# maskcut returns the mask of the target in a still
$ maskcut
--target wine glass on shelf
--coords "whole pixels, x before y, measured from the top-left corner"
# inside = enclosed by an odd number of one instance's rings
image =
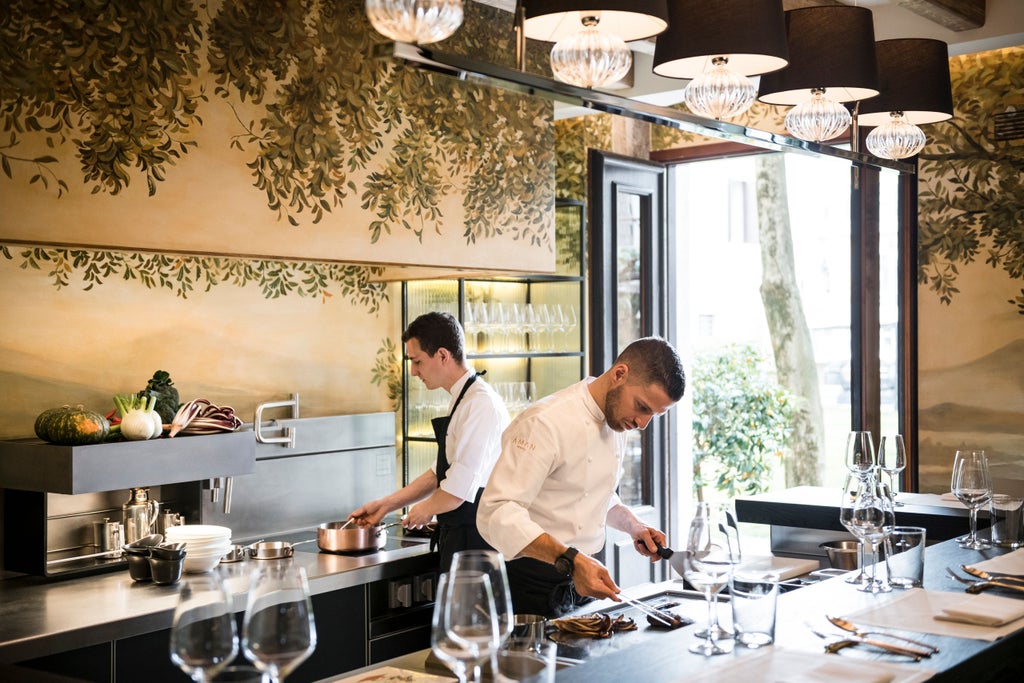
[[[457,573],[448,572],[440,575],[433,615],[431,633],[431,648],[433,653],[453,671],[460,683],[469,683],[468,673],[473,672],[473,683],[480,683],[480,672],[479,665],[498,650],[500,639],[500,627],[489,575],[481,571],[463,570]]]
[[[845,483],[840,508],[840,523],[863,544],[869,545],[873,559],[877,558],[879,545],[890,535],[895,524],[895,517],[888,487],[872,475],[862,478],[853,474],[848,474]],[[873,593],[892,591],[888,576],[878,576],[878,561],[872,561],[869,581],[858,586],[858,590]]]
[[[703,593],[708,607],[708,627],[696,634],[699,639],[688,648],[692,652],[707,656],[727,653],[732,650],[731,633],[719,626],[717,610],[717,595],[728,583],[734,567],[742,561],[738,535],[731,531],[724,516],[714,515],[708,502],[701,502],[689,527],[684,565],[684,578],[697,590]]]
[[[897,434],[890,437],[885,436],[881,437],[878,452],[878,460],[879,468],[889,476],[890,482],[889,486],[892,493],[894,506],[901,506],[905,504],[896,500],[896,496],[899,485],[899,475],[906,467],[906,453],[904,441],[901,435]]]
[[[984,450],[966,450],[956,452],[951,482],[951,492],[968,508],[970,529],[968,537],[960,543],[961,548],[979,550],[990,547],[989,542],[977,536],[977,518],[978,510],[990,501],[992,492],[991,480],[986,456]]]
[[[182,584],[174,614],[170,636],[170,659],[196,682],[209,681],[237,655],[239,645],[232,605],[232,596],[218,573],[195,576]]]
[[[305,568],[288,564],[269,564],[252,573],[246,611],[243,622],[242,649],[257,668],[269,676],[271,683],[279,683],[314,652],[317,639]]]

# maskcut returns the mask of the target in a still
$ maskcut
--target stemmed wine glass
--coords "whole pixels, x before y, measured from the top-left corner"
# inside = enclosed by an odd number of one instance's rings
[[[183,583],[173,618],[170,637],[170,659],[195,681],[202,682],[210,680],[236,656],[239,646],[232,606],[232,596],[219,575],[215,573],[197,576]]]
[[[431,646],[433,653],[454,672],[460,683],[468,683],[467,671],[473,671],[473,683],[480,683],[480,664],[491,656],[499,648],[500,628],[489,575],[481,571],[461,570],[457,573],[445,573],[440,576],[433,615],[431,634]]]
[[[906,452],[903,437],[897,434],[891,437],[881,437],[878,453],[878,461],[880,469],[888,475],[890,480],[890,490],[893,495],[893,506],[903,506],[904,503],[896,501],[899,474],[906,468]]]
[[[992,488],[986,455],[983,450],[973,450],[971,451],[957,451],[954,463],[951,482],[951,492],[969,509],[970,531],[968,537],[959,544],[962,548],[976,550],[985,549],[991,546],[989,542],[977,536],[977,511],[991,500]]]
[[[468,573],[483,573],[489,578],[494,601],[495,613],[498,625],[498,647],[504,644],[511,635],[515,624],[505,563],[503,555],[496,550],[475,549],[459,551],[454,553],[450,569],[451,576],[458,576]],[[492,671],[497,671],[496,661],[497,647],[491,651]],[[479,672],[474,673],[479,677]]]
[[[872,475],[863,478],[850,473],[846,479],[840,507],[840,523],[862,542],[869,545],[873,557],[877,557],[878,547],[892,532],[895,522],[895,517],[888,487]],[[872,593],[887,592],[892,590],[887,576],[880,578],[877,572],[878,563],[873,561],[869,582],[859,585],[858,590]]]
[[[272,683],[279,683],[314,651],[317,638],[307,579],[304,568],[287,564],[277,565],[270,564],[253,573],[243,623],[242,647],[245,654],[256,667],[268,675]]]
[[[870,431],[855,430],[850,432],[847,443],[845,457],[845,467],[850,474],[860,478],[873,475],[876,465],[875,454],[872,435]],[[854,576],[847,578],[846,582],[863,587],[870,584],[871,578],[867,571],[867,565],[875,563],[877,558],[872,557],[870,564],[867,560],[867,544],[860,542],[858,550],[859,571]]]
[[[700,502],[696,514],[689,527],[684,566],[684,578],[696,589],[704,594],[708,607],[708,627],[696,636],[704,638],[693,643],[688,650],[707,656],[726,653],[732,651],[732,644],[723,645],[731,634],[719,626],[717,611],[717,595],[728,583],[734,566],[742,562],[738,535],[730,532],[725,519],[712,514],[710,506],[707,502]]]

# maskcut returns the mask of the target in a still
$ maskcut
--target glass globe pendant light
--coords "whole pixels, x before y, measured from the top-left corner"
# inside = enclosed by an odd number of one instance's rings
[[[750,108],[756,98],[757,90],[749,78],[735,72],[728,68],[728,57],[718,56],[713,59],[711,68],[692,80],[684,90],[684,101],[689,109],[699,115],[720,120],[735,117]]]
[[[915,156],[923,149],[927,141],[924,133],[920,127],[908,121],[902,111],[891,112],[891,120],[873,129],[866,137],[865,142],[866,146],[871,153],[881,158],[896,160]]]
[[[622,39],[615,35],[598,29],[599,20],[597,16],[588,15],[580,18],[584,28],[577,33],[564,37],[555,44],[551,51],[550,59],[553,75],[560,81],[586,88],[600,87],[619,81],[628,74],[632,64],[632,55],[630,49]]]
[[[371,25],[379,32],[392,40],[420,44],[428,44],[442,40],[453,34],[463,23],[463,0],[366,0],[366,12]]]
[[[852,122],[851,114],[845,106],[825,97],[825,89],[816,88],[811,90],[812,95],[810,99],[793,107],[785,116],[785,126],[790,133],[799,139],[815,142],[820,142],[836,138],[847,130]]]

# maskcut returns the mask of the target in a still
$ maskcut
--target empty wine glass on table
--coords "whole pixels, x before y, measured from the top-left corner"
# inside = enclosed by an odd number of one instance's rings
[[[738,536],[727,523],[724,515],[713,514],[708,502],[700,502],[697,507],[697,512],[689,527],[684,566],[684,578],[697,590],[703,593],[708,605],[708,627],[695,635],[700,639],[690,646],[689,651],[707,656],[727,653],[732,650],[731,633],[719,626],[717,608],[717,595],[728,583],[734,567],[742,561]]]
[[[195,576],[182,584],[173,618],[170,637],[170,659],[195,681],[201,682],[209,681],[237,655],[239,645],[232,605],[232,597],[218,573]]]
[[[904,441],[901,435],[888,436],[881,437],[877,456],[879,468],[889,476],[889,487],[893,497],[894,506],[901,506],[905,504],[896,500],[896,496],[899,485],[899,475],[906,467],[906,453]]]
[[[513,632],[515,623],[504,557],[500,552],[493,550],[475,549],[454,552],[449,575],[458,576],[466,574],[483,573],[489,578],[495,607],[495,615],[498,625],[498,647],[504,645]],[[497,672],[496,659],[498,648],[494,648],[490,654],[492,670]]]
[[[847,442],[845,456],[845,465],[848,472],[856,477],[861,478],[874,474],[876,465],[875,454],[872,435],[870,431],[856,430],[850,432]],[[867,567],[874,564],[877,558],[871,557],[869,562],[867,555],[867,544],[860,541],[858,551],[858,559],[859,571],[854,575],[846,579],[846,582],[863,587],[870,585],[871,578],[867,571]]]
[[[888,487],[873,476],[863,478],[850,473],[845,481],[840,508],[840,523],[863,543],[868,544],[873,558],[877,558],[879,545],[890,535],[895,524],[895,517]],[[870,581],[858,586],[858,590],[873,593],[892,591],[887,575],[878,576],[878,562],[874,561],[871,566]]]
[[[314,651],[317,638],[307,579],[304,568],[286,564],[268,564],[252,574],[243,626],[242,646],[245,654],[256,667],[268,675],[272,683],[280,683]]]
[[[465,570],[457,573],[448,572],[440,576],[432,620],[431,639],[431,651],[454,672],[460,683],[468,683],[470,671],[474,683],[480,683],[479,665],[498,650],[500,639],[500,628],[489,576],[485,572]]]
[[[978,510],[990,501],[992,493],[991,480],[986,456],[983,450],[956,451],[951,481],[951,491],[969,510],[969,536],[959,543],[962,548],[976,550],[990,548],[989,541],[977,537],[977,518]]]

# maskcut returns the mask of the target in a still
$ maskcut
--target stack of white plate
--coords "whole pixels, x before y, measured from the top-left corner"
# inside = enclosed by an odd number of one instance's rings
[[[213,525],[179,525],[166,528],[165,541],[173,543],[182,542],[186,543],[186,551],[183,567],[184,571],[190,573],[205,573],[214,569],[231,546],[231,528]]]

